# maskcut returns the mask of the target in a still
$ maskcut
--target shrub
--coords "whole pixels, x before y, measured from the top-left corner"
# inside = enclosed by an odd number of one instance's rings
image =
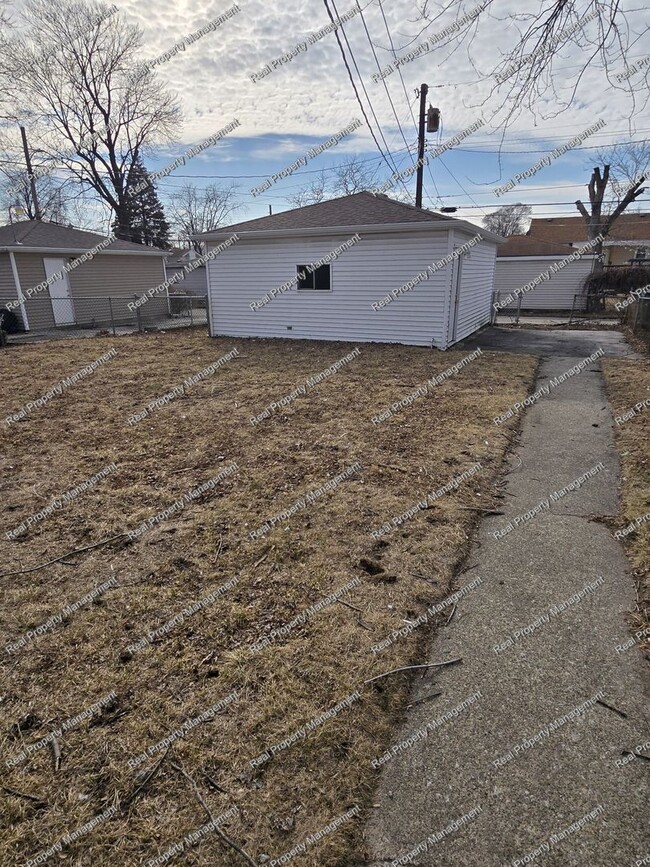
[[[607,268],[601,272],[592,273],[584,280],[583,287],[589,295],[607,295],[626,294],[634,290],[650,284],[650,266],[632,266],[624,267]]]

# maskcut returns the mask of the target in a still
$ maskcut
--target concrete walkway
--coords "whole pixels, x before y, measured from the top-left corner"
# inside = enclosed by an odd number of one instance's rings
[[[648,761],[622,755],[640,746],[650,755],[650,728],[643,709],[648,670],[637,649],[617,650],[631,637],[623,617],[635,604],[635,591],[623,549],[606,527],[588,516],[617,514],[618,462],[613,443],[612,423],[598,362],[554,388],[526,411],[520,444],[512,455],[500,508],[505,515],[485,517],[459,587],[480,577],[483,583],[459,601],[452,623],[441,630],[429,650],[429,662],[462,658],[462,664],[436,669],[415,681],[412,706],[393,744],[415,739],[382,765],[381,779],[366,837],[376,867],[397,863],[420,865],[521,865],[609,867],[650,863]],[[620,336],[604,332],[579,332],[534,332],[545,351],[535,391],[568,369],[606,337],[606,354],[633,355]],[[550,497],[594,468],[596,472],[577,489],[554,500]],[[526,333],[518,331],[521,352]],[[420,701],[438,691],[443,695]]]

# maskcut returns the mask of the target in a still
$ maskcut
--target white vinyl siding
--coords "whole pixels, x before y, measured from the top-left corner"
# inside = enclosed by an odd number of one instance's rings
[[[405,234],[374,234],[365,236],[331,263],[331,292],[299,291],[294,286],[257,310],[252,310],[249,305],[296,276],[296,264],[317,262],[349,239],[351,235],[265,240],[241,240],[215,257],[209,264],[211,331],[212,335],[276,337],[348,341],[391,342],[444,348],[446,344],[445,312],[449,294],[451,265],[446,267],[381,309],[373,310],[371,305],[408,281],[448,253],[448,231],[418,232]],[[212,250],[219,242],[210,242]]]
[[[592,271],[593,256],[587,256],[568,264],[560,271],[524,294],[521,301],[521,309],[546,310],[571,310],[574,305],[574,296],[582,295],[575,300],[575,310],[584,309],[585,299],[582,293],[582,281]],[[494,286],[499,295],[495,295],[495,301],[504,301],[512,291],[525,285],[546,271],[556,262],[561,261],[561,257],[527,257],[497,258]],[[509,307],[517,308],[516,299]]]
[[[496,255],[496,244],[483,241],[472,247],[470,251],[462,256],[462,266],[455,341],[460,341],[491,321],[491,311]],[[454,246],[460,246],[472,238],[468,235],[463,235],[454,231]]]

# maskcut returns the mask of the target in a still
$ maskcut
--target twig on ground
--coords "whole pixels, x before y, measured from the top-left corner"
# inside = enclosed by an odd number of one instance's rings
[[[497,510],[471,506],[461,506],[463,505],[457,507],[463,510],[467,510],[480,512],[493,515],[503,515],[506,514],[502,511]]]
[[[226,794],[228,794],[227,790],[226,790],[216,783],[211,776],[204,772],[203,776],[206,781],[212,786],[220,792]]]
[[[625,712],[621,711],[605,702],[597,698],[596,703],[597,703],[610,710],[618,715],[622,718],[627,718],[627,714]]]
[[[61,761],[61,753],[59,745],[56,738],[53,734],[50,741],[53,757],[54,771],[56,772],[59,770]]]
[[[411,572],[410,574],[417,578],[418,578],[430,584],[431,585],[438,583],[439,582],[435,579],[431,579],[419,573],[415,572]]]
[[[341,599],[338,599],[335,601],[349,608],[358,612],[363,613],[362,609],[356,606]]]
[[[216,563],[220,555],[222,549],[223,541],[223,536],[220,536],[218,548],[216,553],[214,557],[211,562],[214,564]]]
[[[446,622],[445,621],[445,626],[448,626],[452,619],[456,611],[456,607],[457,607],[456,603],[454,602],[452,609],[448,618]]]
[[[32,795],[12,788],[8,786],[2,785],[0,788],[5,792],[14,796],[24,798],[29,800],[40,805],[46,806],[47,802],[43,799],[37,796]]]
[[[407,709],[419,704],[423,703],[429,700],[439,696],[443,694],[442,692],[435,692],[414,701],[407,705]]]
[[[181,773],[191,784],[196,798],[210,819],[214,824],[215,820],[211,811],[203,798],[193,777],[185,771],[182,766],[174,762],[171,763],[173,768]],[[258,867],[257,863],[229,837],[216,824],[213,829],[220,839],[236,851],[253,867]]]
[[[268,554],[269,553],[265,554],[261,557],[254,563],[252,568],[254,569],[258,567],[262,562],[267,559],[268,555]]]
[[[138,795],[153,778],[158,772],[162,764],[171,748],[171,745],[169,745],[160,759],[152,769],[145,777],[141,783],[129,797],[124,801],[124,806],[128,807]]]
[[[123,532],[94,544],[72,550],[59,557],[50,560],[35,566],[24,569],[8,572],[0,574],[0,578],[21,574],[29,573],[44,568],[49,565],[59,562],[66,559],[75,553],[79,553],[97,548],[110,542],[127,535],[125,532]]]
[[[462,662],[462,658],[457,658],[455,659],[437,663],[429,663],[407,666],[394,669],[364,681],[367,684],[387,676],[391,674],[409,670],[427,668],[448,666],[453,664]]]

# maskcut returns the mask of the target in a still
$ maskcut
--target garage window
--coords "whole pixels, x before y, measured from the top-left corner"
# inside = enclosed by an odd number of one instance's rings
[[[300,290],[306,290],[329,291],[331,288],[331,276],[330,265],[328,264],[319,267],[310,273],[307,265],[297,265],[297,273],[298,279],[297,288]]]

